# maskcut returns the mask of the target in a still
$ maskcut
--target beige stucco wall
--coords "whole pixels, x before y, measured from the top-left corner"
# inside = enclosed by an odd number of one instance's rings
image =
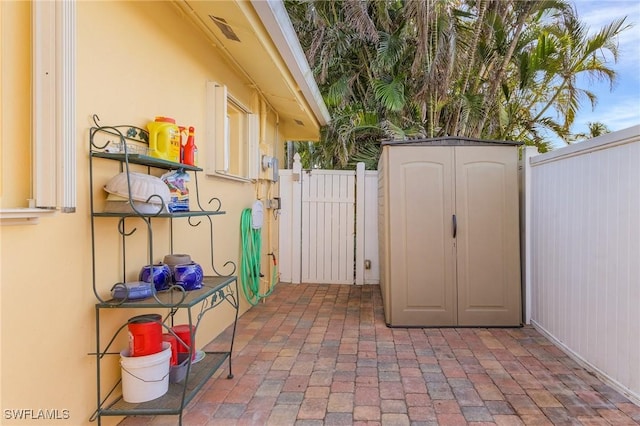
[[[88,132],[93,114],[98,114],[103,124],[132,124],[142,127],[156,115],[172,116],[181,124],[195,126],[200,158],[205,158],[208,147],[203,137],[205,125],[205,82],[210,79],[226,84],[233,95],[255,111],[259,112],[259,98],[241,74],[234,71],[200,32],[191,28],[170,2],[77,2],[77,212],[42,218],[38,225],[0,226],[1,344],[1,424],[34,424],[33,420],[16,421],[8,410],[31,409],[59,410],[69,418],[56,420],[54,424],[85,425],[96,407],[96,377],[94,352],[96,331],[92,282],[89,188]],[[31,197],[30,140],[30,2],[2,2],[2,131],[0,151],[2,155],[2,207],[26,207],[26,199]],[[224,274],[223,264],[229,259],[239,265],[240,216],[243,209],[251,205],[256,196],[277,195],[277,188],[265,180],[258,184],[201,176],[199,182],[202,200],[219,197],[226,215],[214,217],[214,265]],[[113,256],[120,254],[115,219],[96,220],[96,234],[99,239],[97,281],[99,291],[106,296],[111,285],[120,279],[122,273]],[[176,225],[175,252],[189,252],[194,259],[204,265],[208,264],[209,241],[200,229],[194,232],[184,222]],[[199,347],[211,340],[232,322],[232,309],[223,308],[209,313],[195,337]],[[134,280],[147,255],[146,241],[142,228],[127,249],[127,253],[139,253],[127,259],[127,279]],[[117,310],[103,313],[103,341],[110,339],[109,333],[139,311]],[[154,256],[158,262],[168,251],[167,223],[158,222],[154,232]],[[271,214],[265,214],[267,224],[263,233],[263,252],[277,251],[277,223]],[[94,178],[98,183],[119,172],[116,163],[97,161]],[[118,355],[107,360],[108,379],[116,380],[119,374]],[[276,135],[275,113],[268,111],[266,132]],[[262,153],[272,155],[276,152],[273,145],[261,144]],[[105,418],[103,424],[113,424],[118,418]],[[120,349],[127,345],[123,338],[115,345]],[[242,296],[242,312],[249,308]],[[270,265],[269,257],[263,256],[263,265]],[[272,272],[263,266],[264,274],[269,277]],[[283,135],[275,143],[282,144]]]

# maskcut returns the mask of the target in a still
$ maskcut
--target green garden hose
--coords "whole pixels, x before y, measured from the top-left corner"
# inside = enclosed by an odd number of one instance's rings
[[[273,254],[274,263],[272,271],[272,275],[268,290],[263,294],[260,293],[261,247],[261,228],[255,229],[251,225],[252,217],[252,210],[249,208],[243,210],[241,217],[242,256],[240,269],[241,281],[242,286],[246,299],[253,307],[262,299],[270,295],[272,292],[276,283],[277,275],[277,263]]]

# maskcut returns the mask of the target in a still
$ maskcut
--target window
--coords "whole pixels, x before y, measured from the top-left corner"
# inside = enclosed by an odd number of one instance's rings
[[[213,82],[207,82],[206,144],[208,143],[207,149],[206,168],[207,174],[242,180],[249,180],[258,178],[259,155],[258,136],[258,116],[228,94],[226,86]]]

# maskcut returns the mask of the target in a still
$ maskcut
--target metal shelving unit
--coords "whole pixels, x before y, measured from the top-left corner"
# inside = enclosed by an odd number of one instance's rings
[[[217,271],[214,261],[212,217],[223,214],[220,199],[212,198],[207,202],[214,207],[206,209],[201,206],[197,177],[202,168],[151,157],[144,153],[144,148],[148,143],[148,133],[143,129],[130,125],[103,126],[99,124],[99,117],[93,116],[95,125],[90,130],[90,201],[91,215],[93,290],[98,301],[95,305],[96,350],[93,354],[96,358],[97,392],[97,408],[90,420],[101,424],[101,417],[108,416],[148,415],[178,415],[182,425],[182,411],[212,375],[228,360],[228,378],[232,378],[231,357],[235,336],[239,305],[236,266],[231,260],[224,263],[222,270],[230,269],[230,274],[222,274]],[[117,380],[107,393],[102,391],[106,379],[103,375],[102,363],[106,357],[121,354],[111,348],[120,334],[126,332],[127,324],[123,324],[114,332],[107,334],[112,336],[106,345],[101,342],[103,331],[103,317],[114,310],[127,309],[161,309],[165,311],[162,326],[170,333],[174,315],[180,310],[186,311],[188,325],[193,327],[192,342],[200,323],[208,312],[226,302],[236,311],[228,350],[204,353],[204,358],[196,363],[187,363],[186,378],[179,383],[170,383],[168,392],[159,398],[141,403],[127,403],[119,392],[121,380]],[[146,225],[148,246],[149,264],[154,264],[153,221],[162,220],[169,221],[170,252],[174,253],[173,220],[187,220],[191,227],[207,227],[210,249],[210,264],[213,274],[204,278],[202,288],[186,292],[181,286],[173,285],[166,291],[153,291],[152,297],[137,300],[117,299],[101,296],[100,288],[104,288],[104,283],[98,283],[96,270],[99,262],[96,255],[96,248],[99,244],[96,229],[96,221],[107,221],[117,219],[116,227],[121,239],[120,258],[123,274],[121,282],[125,282],[128,238],[135,234],[137,228],[127,229],[127,221],[141,221]],[[195,184],[195,204],[197,208],[192,211],[167,213],[164,204],[157,214],[148,214],[137,212],[131,199],[132,212],[118,213],[96,211],[95,205],[94,160],[118,163],[120,171],[129,174],[131,165],[144,166],[148,174],[157,169],[168,171],[182,169],[193,173]],[[189,348],[189,359],[192,359],[194,347]]]

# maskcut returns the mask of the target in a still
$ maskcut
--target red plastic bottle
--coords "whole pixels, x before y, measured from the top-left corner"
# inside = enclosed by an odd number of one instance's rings
[[[189,129],[188,138],[183,151],[184,155],[183,159],[183,163],[189,165],[196,166],[196,158],[197,148],[195,144],[194,137],[194,128],[192,125]]]

